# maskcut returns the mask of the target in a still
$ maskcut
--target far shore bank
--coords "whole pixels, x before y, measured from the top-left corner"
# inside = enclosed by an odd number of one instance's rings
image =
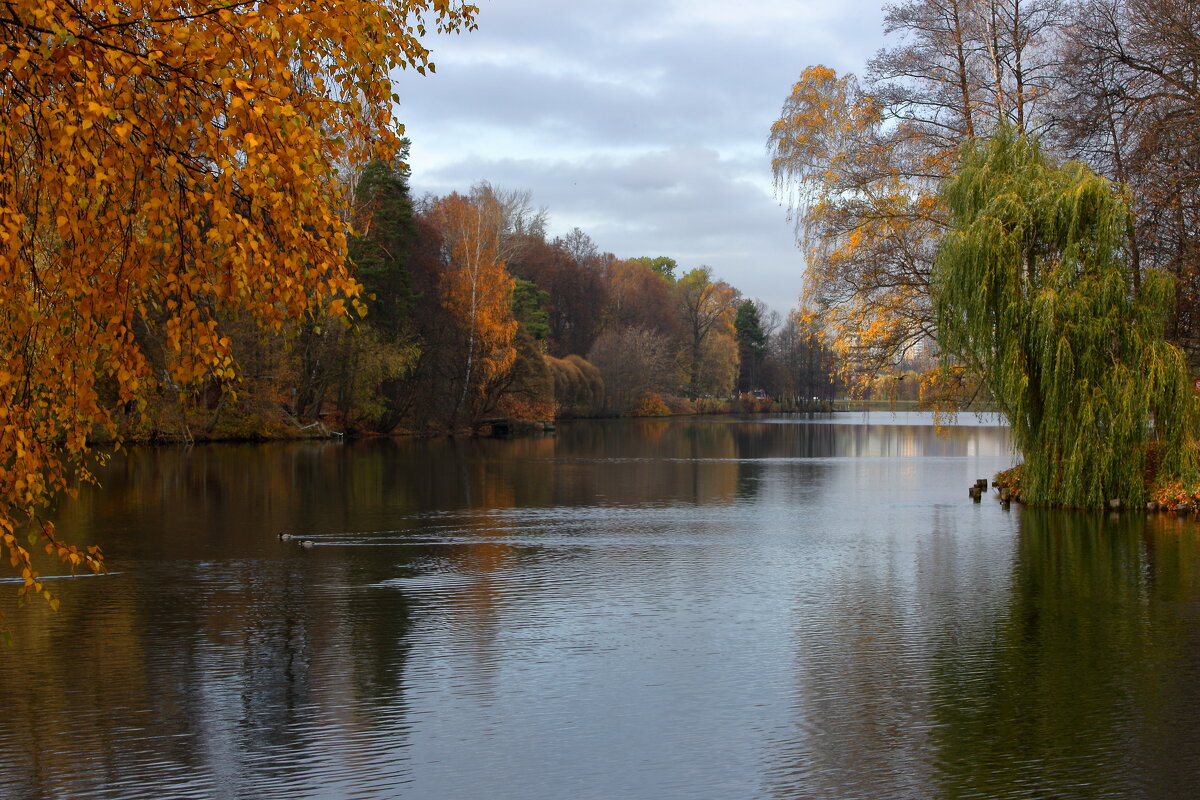
[[[203,443],[242,443],[317,440],[331,441],[382,438],[440,438],[445,437],[546,435],[553,433],[557,424],[577,419],[663,419],[700,416],[747,416],[932,412],[930,408],[912,401],[841,399],[800,403],[750,399],[724,400],[663,397],[660,403],[625,413],[608,412],[589,415],[564,415],[546,419],[490,418],[475,425],[452,429],[413,430],[401,427],[387,432],[342,428],[337,419],[297,420],[282,412],[278,419],[247,419],[237,425],[208,428],[198,419],[173,425],[132,424],[128,419],[121,423],[118,436],[98,434],[88,441],[94,447],[141,445],[187,445]],[[997,413],[990,407],[963,409],[960,414]]]

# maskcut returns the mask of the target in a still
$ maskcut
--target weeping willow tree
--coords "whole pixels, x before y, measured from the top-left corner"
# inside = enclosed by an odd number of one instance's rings
[[[1023,497],[1032,503],[1095,508],[1116,497],[1130,504],[1144,501],[1147,469],[1157,470],[1158,480],[1195,480],[1197,409],[1183,354],[1162,337],[1172,291],[1167,275],[1148,273],[1135,293],[1126,250],[1130,207],[1114,186],[1079,163],[1051,164],[1033,140],[1003,128],[992,137],[967,143],[957,173],[943,191],[952,219],[936,259],[932,288],[939,342],[947,359],[977,373],[1009,420],[1015,444],[1024,455]]]

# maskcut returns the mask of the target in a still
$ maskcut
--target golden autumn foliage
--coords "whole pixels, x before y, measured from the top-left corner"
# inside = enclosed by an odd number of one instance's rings
[[[440,232],[444,246],[445,267],[439,278],[440,302],[465,339],[457,396],[451,400],[455,405],[451,418],[454,423],[462,410],[474,415],[474,400],[483,396],[489,381],[507,372],[516,361],[517,351],[514,342],[518,325],[512,313],[512,296],[515,283],[500,256],[503,208],[484,194],[472,198],[452,194],[435,202],[428,215]]]
[[[789,200],[796,221],[798,241],[806,252],[805,305],[820,310],[834,334],[834,345],[846,366],[856,374],[846,376],[868,386],[873,377],[903,359],[905,352],[932,331],[928,284],[936,238],[944,224],[945,211],[937,200],[937,176],[952,163],[939,152],[914,146],[903,127],[885,127],[883,107],[863,90],[853,75],[839,76],[826,66],[805,68],[771,129],[768,143],[777,190]]]
[[[662,395],[657,393],[648,391],[643,394],[639,403],[636,409],[629,413],[630,416],[643,417],[656,417],[669,416],[671,412]]]
[[[75,479],[87,479],[87,439],[97,427],[109,429],[116,409],[135,409],[155,387],[229,382],[236,372],[229,340],[217,325],[221,310],[247,312],[271,327],[321,306],[335,314],[361,308],[359,286],[347,272],[343,200],[336,165],[392,157],[399,142],[389,73],[396,68],[433,69],[420,36],[474,27],[475,6],[446,0],[350,0],[331,4],[302,2],[213,4],[200,0],[132,0],[119,4],[89,0],[13,0],[0,9],[0,390],[0,530],[11,564],[25,578],[21,598],[37,593],[54,604],[17,532],[23,524],[67,565],[104,569],[101,551],[62,543],[36,514]]]
[[[692,396],[703,394],[727,395],[732,390],[736,377],[738,358],[734,324],[739,296],[737,290],[724,281],[715,280],[709,267],[698,267],[684,274],[672,286],[681,335],[680,364],[687,389]]]

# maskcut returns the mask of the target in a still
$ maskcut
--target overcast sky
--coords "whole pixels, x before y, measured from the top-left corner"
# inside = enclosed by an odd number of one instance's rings
[[[437,74],[421,77],[411,72],[398,74],[399,116],[410,139],[413,195],[464,191],[482,179],[504,189],[531,191],[533,206],[547,208],[551,237],[581,227],[601,249],[621,257],[668,255],[685,270],[705,264],[749,297],[760,298],[782,314],[795,305],[802,286],[802,255],[795,245],[792,226],[774,194],[765,144],[770,125],[803,67],[819,63],[860,74],[867,59],[882,45],[882,5],[874,0],[600,0],[590,3],[555,0],[480,0],[479,30],[468,34],[430,39]]]

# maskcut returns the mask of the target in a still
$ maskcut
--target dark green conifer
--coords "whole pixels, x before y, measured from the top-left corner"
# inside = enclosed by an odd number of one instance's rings
[[[389,339],[395,340],[406,332],[415,300],[407,264],[414,235],[413,209],[408,184],[408,167],[402,160],[407,152],[407,142],[398,161],[391,163],[375,161],[365,167],[356,187],[354,233],[349,243],[349,255],[366,293],[369,324]]]

